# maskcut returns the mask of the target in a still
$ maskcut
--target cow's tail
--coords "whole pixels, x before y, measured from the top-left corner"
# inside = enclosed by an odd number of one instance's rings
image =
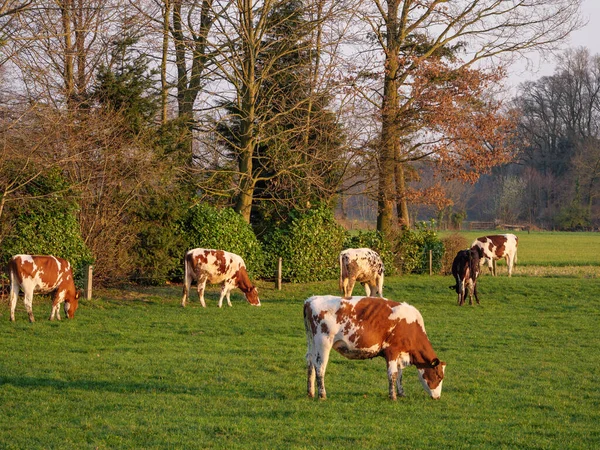
[[[306,358],[308,364],[311,360],[314,353],[314,339],[313,332],[310,320],[310,306],[308,302],[305,302],[303,310],[304,322],[306,337],[307,345],[307,349]]]
[[[340,272],[339,287],[340,291],[342,294],[342,296],[345,296],[345,294],[344,279],[346,278],[344,272],[345,272],[344,268],[343,259],[343,255],[341,252],[339,256]]]

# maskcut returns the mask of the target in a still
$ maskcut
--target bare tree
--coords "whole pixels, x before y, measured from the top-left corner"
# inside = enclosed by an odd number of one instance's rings
[[[437,0],[424,1],[410,0],[389,0],[385,2],[374,0],[375,10],[363,9],[363,19],[368,24],[383,55],[383,83],[379,106],[381,125],[379,148],[379,197],[378,229],[385,234],[389,233],[393,222],[394,202],[402,192],[407,138],[414,140],[415,132],[425,129],[414,118],[414,114],[419,112],[418,98],[420,93],[414,83],[416,74],[429,64],[446,61],[446,77],[454,72],[459,78],[480,72],[485,61],[492,66],[497,64],[502,56],[518,53],[537,47],[551,46],[580,25],[579,12],[580,1],[556,0],[507,0],[467,0],[452,2]],[[491,135],[491,130],[481,135],[481,142]],[[455,150],[462,148],[457,138],[453,143]],[[460,151],[455,151],[456,160],[461,161]],[[409,219],[402,210],[400,214],[405,222]],[[479,65],[462,73],[466,67]],[[479,95],[475,86],[473,99]],[[400,192],[396,192],[395,186],[400,186]],[[422,153],[436,154],[430,150]],[[430,138],[427,134],[419,138]]]

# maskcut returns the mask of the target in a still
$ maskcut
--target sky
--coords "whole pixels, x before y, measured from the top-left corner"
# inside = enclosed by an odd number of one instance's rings
[[[582,15],[587,24],[582,28],[572,33],[567,40],[560,45],[563,50],[570,47],[574,48],[583,46],[588,48],[592,54],[600,54],[600,0],[584,0],[582,6]],[[544,60],[544,58],[535,53],[529,55],[529,63],[523,61],[515,63],[510,69],[509,82],[515,86],[524,81],[540,79],[540,77],[553,74],[555,65],[551,55],[549,60]]]

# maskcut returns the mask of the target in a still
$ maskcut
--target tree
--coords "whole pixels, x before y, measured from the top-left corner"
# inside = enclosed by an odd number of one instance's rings
[[[341,173],[341,154],[344,149],[343,132],[333,113],[327,109],[331,96],[319,92],[311,83],[316,56],[309,38],[313,26],[308,26],[305,8],[299,0],[280,2],[269,13],[263,45],[265,49],[258,54],[257,75],[261,80],[261,87],[256,100],[261,124],[261,139],[256,142],[252,157],[253,201],[252,221],[263,226],[266,218],[284,217],[290,209],[304,210],[320,201],[328,201],[335,193]],[[241,156],[237,150],[241,144],[241,114],[234,102],[228,102],[225,106],[228,112],[228,120],[219,124],[217,130],[222,141],[238,161]],[[263,72],[267,66],[270,72]]]
[[[385,234],[389,234],[393,221],[394,200],[403,196],[406,164],[416,158],[433,157],[446,150],[445,163],[454,162],[454,167],[475,163],[470,176],[475,177],[482,169],[486,169],[502,150],[497,145],[496,131],[505,124],[497,114],[498,106],[493,103],[476,107],[478,100],[485,102],[482,90],[496,75],[471,66],[508,54],[513,54],[538,46],[548,46],[564,37],[579,24],[579,1],[534,0],[529,2],[486,0],[466,0],[458,2],[402,0],[374,1],[376,12],[367,9],[363,15],[383,53],[383,84],[379,109],[381,121],[381,128],[378,146],[379,168],[378,229]],[[475,128],[464,122],[464,115],[458,123],[427,131],[426,122],[417,120],[425,105],[425,117],[435,117],[437,109],[446,118],[451,118],[452,108],[444,110],[445,102],[438,105],[434,102],[421,105],[420,96],[434,94],[441,89],[452,95],[452,82],[464,78],[474,83],[457,96],[471,97],[463,106],[476,106],[473,110]],[[469,136],[469,144],[476,143],[478,148],[470,152],[461,136],[466,132]],[[402,222],[408,225],[407,208],[400,204]],[[409,147],[415,143],[421,150],[415,154]]]
[[[265,1],[256,9],[251,1],[242,0],[235,2],[231,11],[216,18],[214,28],[217,32],[214,44],[219,53],[214,60],[222,77],[220,95],[215,96],[215,105],[226,109],[214,112],[214,128],[205,129],[206,140],[196,158],[197,176],[201,193],[225,198],[224,205],[233,196],[231,205],[249,222],[255,200],[289,207],[296,197],[295,206],[326,191],[331,195],[332,180],[326,180],[336,169],[333,161],[340,155],[341,133],[336,118],[327,108],[331,93],[326,94],[327,85],[314,86],[310,81],[322,76],[322,68],[315,76],[316,52],[314,42],[319,41],[317,29],[332,12],[333,6],[328,10],[313,14],[312,5],[296,1],[277,2]]]
[[[587,217],[592,218],[595,201],[600,194],[597,184],[600,174],[600,60],[600,55],[591,56],[587,49],[567,50],[560,58],[554,74],[521,85],[514,104],[519,117],[518,127],[519,139],[523,143],[519,157],[520,164],[525,168],[523,172],[526,176],[530,218],[535,219],[553,216],[561,210],[564,204],[574,204],[570,211],[577,211],[580,206],[586,211]],[[568,223],[563,217],[559,222]]]

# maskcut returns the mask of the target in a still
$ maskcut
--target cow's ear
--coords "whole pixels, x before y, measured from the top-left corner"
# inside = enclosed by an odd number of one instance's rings
[[[435,359],[431,361],[430,365],[431,367],[435,367],[439,365],[440,364],[440,360],[437,358],[435,358]]]

